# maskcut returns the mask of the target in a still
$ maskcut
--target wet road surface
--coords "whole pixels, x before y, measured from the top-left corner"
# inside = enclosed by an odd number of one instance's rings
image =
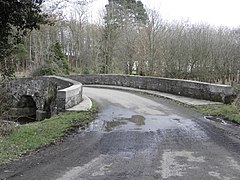
[[[133,94],[128,92],[113,90],[93,88],[84,88],[84,93],[91,98],[96,101],[99,106],[100,112],[96,120],[85,130],[79,130],[78,134],[67,138],[57,146],[52,146],[30,156],[24,158],[8,166],[0,168],[0,179],[27,179],[88,180],[120,180],[124,179],[131,180],[177,179],[211,179],[240,180],[240,141],[238,136],[239,128],[228,124],[222,124],[204,119],[201,115],[189,109],[165,99],[139,94]]]

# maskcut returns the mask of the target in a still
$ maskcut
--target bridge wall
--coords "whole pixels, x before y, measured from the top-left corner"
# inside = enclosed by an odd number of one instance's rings
[[[4,85],[12,99],[12,103],[15,112],[17,107],[19,108],[19,112],[22,111],[18,106],[18,102],[19,102],[22,96],[26,95],[31,96],[35,103],[37,108],[36,113],[37,119],[43,119],[51,116],[56,113],[72,107],[78,104],[82,101],[82,84],[76,81],[66,78],[55,76],[45,76],[47,77],[29,78],[21,78],[13,80]]]
[[[75,80],[87,85],[95,84],[98,85],[109,85],[129,87],[151,90],[169,93],[183,96],[196,98],[201,99],[214,101],[218,102],[229,103],[233,100],[233,88],[228,85],[223,85],[207,83],[187,80],[175,79],[156,77],[139,76],[123,75],[76,75],[74,76],[69,76],[68,78]]]
[[[56,83],[58,88],[57,95],[57,103],[58,111],[64,111],[64,110],[72,107],[78,104],[82,101],[82,85],[80,82],[72,80],[67,78],[56,76],[49,76],[45,78],[49,78],[49,81],[52,82]]]
[[[51,84],[43,79],[39,78],[38,79],[34,78],[18,78],[20,79],[15,79],[9,82],[5,87],[7,90],[7,91],[12,98],[12,100],[11,98],[14,107],[17,107],[17,105],[19,101],[23,95],[28,95],[32,97],[36,104],[37,109],[42,110],[43,110],[45,97],[48,97],[48,89],[55,89],[57,88],[56,85],[51,83]]]

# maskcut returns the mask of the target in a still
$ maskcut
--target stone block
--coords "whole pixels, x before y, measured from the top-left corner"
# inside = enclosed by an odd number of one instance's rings
[[[43,120],[47,118],[51,118],[49,117],[49,113],[45,111],[39,110],[37,110],[36,113],[36,120],[39,121]]]

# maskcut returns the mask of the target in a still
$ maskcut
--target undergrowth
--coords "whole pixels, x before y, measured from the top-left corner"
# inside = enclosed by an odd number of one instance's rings
[[[0,140],[0,163],[5,163],[10,161],[16,159],[27,152],[32,151],[38,148],[58,141],[65,135],[75,127],[83,126],[93,119],[93,116],[96,112],[96,106],[94,102],[92,109],[90,111],[72,112],[67,112],[56,115],[49,119],[41,121],[23,125],[18,126],[13,129],[11,134],[6,136]]]
[[[240,108],[232,105],[222,104],[218,105],[209,105],[195,106],[194,108],[205,115],[218,116],[225,118],[225,120],[228,120],[233,122],[238,123],[240,124]]]

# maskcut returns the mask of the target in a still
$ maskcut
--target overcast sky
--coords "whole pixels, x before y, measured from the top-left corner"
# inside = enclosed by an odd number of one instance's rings
[[[147,7],[152,8],[159,11],[163,18],[170,21],[175,20],[189,20],[193,23],[197,23],[204,22],[212,25],[219,26],[221,25],[231,27],[240,27],[240,0],[141,0]],[[106,4],[107,4],[108,0],[95,0],[95,1],[90,8],[90,12],[92,12],[93,20],[98,16],[98,12],[102,10]]]

